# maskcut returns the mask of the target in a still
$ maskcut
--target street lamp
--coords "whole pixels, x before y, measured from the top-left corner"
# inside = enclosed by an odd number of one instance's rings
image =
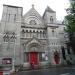
[[[13,34],[13,38],[14,46],[13,58],[12,65],[12,69],[15,70],[15,46],[16,48],[15,43],[16,42],[15,39],[16,39],[15,34]]]
[[[4,34],[0,33],[0,65],[2,65],[2,40],[1,39],[3,35]]]
[[[15,70],[15,63],[16,51],[15,52],[16,48],[15,50],[16,45],[20,45],[16,43],[17,36],[21,36],[20,35],[16,35],[14,32],[13,36],[14,48],[13,57],[12,66],[12,70]]]

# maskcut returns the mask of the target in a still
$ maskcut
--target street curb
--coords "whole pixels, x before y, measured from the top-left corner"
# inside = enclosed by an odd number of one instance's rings
[[[36,70],[40,70],[52,68],[64,68],[75,67],[75,65],[61,65],[53,66],[49,65],[51,66],[46,66],[38,68],[33,68],[35,69],[29,68],[25,68],[21,70],[20,70],[17,72],[21,71],[25,71]]]

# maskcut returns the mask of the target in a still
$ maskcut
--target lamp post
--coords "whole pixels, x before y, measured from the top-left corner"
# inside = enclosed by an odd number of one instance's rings
[[[13,71],[15,68],[15,42],[14,45],[14,51],[13,56],[12,67]]]
[[[16,48],[15,43],[16,42],[15,39],[16,39],[15,34],[13,34],[13,38],[14,46],[13,57],[12,65],[12,69],[15,70],[15,46]]]
[[[1,38],[3,34],[1,32],[0,35],[0,61],[2,61],[2,43],[3,39],[2,41]],[[1,62],[0,62],[1,65],[3,63]]]
[[[12,70],[15,70],[15,63],[16,51],[16,45],[20,45],[16,43],[17,36],[21,36],[20,35],[16,35],[14,32],[13,37],[14,46],[13,57],[12,66]]]

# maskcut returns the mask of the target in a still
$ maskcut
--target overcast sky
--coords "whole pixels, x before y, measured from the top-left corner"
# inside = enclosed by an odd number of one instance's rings
[[[57,20],[63,20],[65,15],[66,15],[66,11],[65,10],[69,5],[69,1],[67,0],[0,0],[0,20],[2,16],[3,6],[3,4],[11,5],[24,7],[23,8],[23,14],[24,14],[30,10],[33,3],[35,8],[37,11],[38,11],[41,16],[42,16],[44,12],[46,7],[48,6],[54,10],[55,12],[56,10],[56,16]]]

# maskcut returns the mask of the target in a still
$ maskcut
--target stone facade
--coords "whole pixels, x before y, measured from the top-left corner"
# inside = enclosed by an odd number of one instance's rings
[[[1,27],[0,31],[1,35],[0,36],[0,51],[1,55],[0,53],[1,61],[4,58],[12,58],[12,60],[14,60],[15,65],[24,64],[22,65],[26,66],[30,65],[33,61],[35,65],[36,64],[40,64],[41,65],[50,64],[52,65],[61,64],[63,63],[63,59],[62,54],[61,46],[66,47],[64,41],[65,43],[64,32],[64,27],[66,27],[62,24],[58,24],[56,21],[56,12],[54,11],[49,7],[46,8],[44,13],[42,17],[41,16],[35,9],[33,4],[32,7],[24,16],[22,12],[23,12],[23,8],[22,7],[7,5],[3,5],[3,12],[1,22],[0,29]],[[55,51],[59,56],[59,60],[58,60],[59,62],[57,63],[55,62],[54,57]]]

